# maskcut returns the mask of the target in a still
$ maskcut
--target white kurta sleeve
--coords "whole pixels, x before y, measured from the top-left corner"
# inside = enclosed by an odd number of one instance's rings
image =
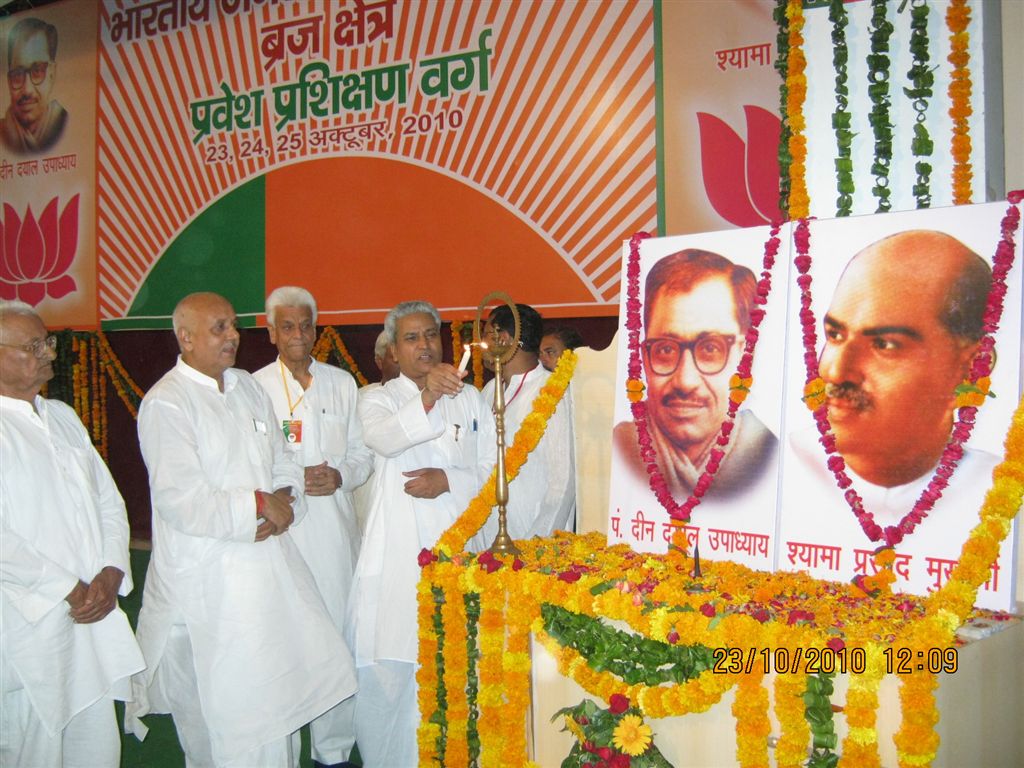
[[[394,458],[413,446],[439,437],[444,431],[444,424],[437,415],[432,419],[425,411],[418,392],[395,411],[388,406],[386,393],[382,390],[376,390],[359,399],[358,411],[362,426],[365,445],[377,453],[387,458]]]
[[[138,429],[141,448],[149,474],[152,502],[168,525],[187,535],[226,540],[251,542],[256,538],[255,488],[218,489],[209,484],[199,458],[198,434],[182,409],[164,400],[143,401],[138,418]],[[281,484],[286,486],[295,480],[290,480]],[[301,484],[295,491],[301,495]]]
[[[5,522],[0,529],[0,586],[11,604],[29,623],[34,624],[63,601],[79,581],[76,575],[42,554],[27,541],[9,528]]]

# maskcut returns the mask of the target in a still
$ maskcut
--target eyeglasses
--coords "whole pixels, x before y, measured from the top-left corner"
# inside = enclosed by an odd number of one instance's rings
[[[39,339],[27,344],[12,344],[0,343],[1,346],[13,348],[32,354],[37,358],[41,359],[45,358],[48,352],[54,352],[57,347],[58,340],[56,336],[51,335],[43,339]]]
[[[736,335],[724,335],[713,333],[705,333],[690,341],[684,341],[672,338],[656,338],[644,340],[643,346],[648,366],[652,373],[662,376],[671,375],[678,369],[683,352],[689,349],[698,371],[705,375],[713,375],[722,371],[727,363],[732,347],[736,340]]]
[[[31,82],[35,85],[39,85],[44,81],[47,75],[48,67],[49,62],[45,61],[31,63],[28,68],[22,67],[18,67],[8,70],[7,74],[9,85],[12,89],[21,89],[25,84],[26,75],[30,76]]]

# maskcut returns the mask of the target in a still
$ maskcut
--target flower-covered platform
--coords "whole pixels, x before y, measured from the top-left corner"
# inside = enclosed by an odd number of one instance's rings
[[[647,720],[706,711],[732,690],[736,758],[742,766],[769,765],[769,680],[774,701],[771,711],[782,729],[770,762],[783,767],[807,764],[809,750],[824,765],[859,766],[880,766],[877,720],[880,682],[887,676],[898,677],[902,716],[894,738],[900,765],[929,765],[937,753],[935,689],[938,675],[956,673],[960,663],[953,633],[975,613],[972,605],[1024,496],[1024,408],[1018,408],[1008,435],[1004,462],[993,472],[993,482],[975,527],[947,584],[926,598],[884,593],[871,596],[855,585],[814,580],[804,574],[757,572],[729,562],[696,563],[690,554],[675,549],[663,556],[638,553],[625,546],[608,546],[602,534],[564,535],[521,543],[520,557],[464,554],[448,544],[420,556],[423,569],[419,590],[419,701],[422,717],[419,739],[421,765],[526,765],[528,761],[526,721],[530,701],[531,633],[553,655],[562,674],[576,682],[602,706],[621,695]],[[836,673],[849,675],[849,688],[841,707],[847,736],[837,742],[831,681]],[[595,752],[593,765],[642,765],[611,754]]]

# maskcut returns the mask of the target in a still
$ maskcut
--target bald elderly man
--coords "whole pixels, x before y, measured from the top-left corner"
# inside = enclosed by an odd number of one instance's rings
[[[825,345],[819,360],[820,375],[825,380],[829,414],[838,448],[853,471],[867,482],[884,487],[901,486],[931,472],[938,462],[951,431],[956,388],[968,374],[982,334],[982,321],[992,274],[988,264],[953,237],[935,231],[913,230],[890,236],[867,247],[851,260],[840,280],[824,320]]]
[[[149,390],[139,411],[139,438],[150,481],[153,521],[153,549],[138,626],[138,638],[149,667],[135,682],[138,703],[127,712],[138,734],[146,731],[137,718],[149,712],[171,712],[189,766],[252,766],[288,768],[298,764],[298,740],[293,733],[356,691],[353,661],[325,607],[309,570],[288,531],[292,523],[303,516],[304,471],[288,450],[266,391],[246,372],[233,368],[239,340],[234,309],[226,299],[211,292],[187,295],[174,310],[173,322],[180,353],[176,365]]]

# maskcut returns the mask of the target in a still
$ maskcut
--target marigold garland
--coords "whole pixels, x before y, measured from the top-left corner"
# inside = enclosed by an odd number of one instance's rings
[[[434,626],[435,614],[440,613],[440,607],[435,605],[434,590],[431,583],[425,579],[421,579],[417,586],[418,628],[418,664],[416,672],[417,688],[417,696],[421,720],[417,730],[417,741],[420,765],[428,765],[435,754],[442,754],[441,736],[442,730],[438,721],[439,709],[437,697],[439,682],[439,666],[436,659],[440,641],[437,632],[426,629]]]
[[[807,676],[804,672],[793,674],[780,674],[775,677],[774,688],[774,711],[779,721],[781,729],[780,737],[775,749],[775,756],[778,768],[800,768],[806,760],[810,731],[805,715],[803,698],[807,683]]]
[[[509,483],[514,479],[542,438],[548,422],[568,388],[577,362],[577,354],[567,349],[560,358],[555,370],[548,379],[534,400],[531,412],[525,417],[506,452],[506,473]],[[487,481],[459,518],[439,539],[436,549],[449,556],[464,549],[468,541],[485,523],[496,503],[496,470],[494,470]]]
[[[876,715],[878,707],[878,691],[886,669],[882,645],[870,641],[864,646],[866,665],[863,674],[851,675],[844,710],[848,731],[842,747],[844,768],[880,768],[876,724]]]
[[[953,122],[951,145],[951,154],[954,162],[952,172],[953,204],[958,205],[971,203],[973,197],[972,186],[971,141],[969,119],[973,111],[971,104],[972,85],[970,63],[968,27],[971,19],[971,10],[967,0],[951,0],[946,13],[946,22],[950,35],[950,52],[947,59],[952,65],[948,94],[950,102],[949,114]]]
[[[446,724],[445,741],[441,753],[445,765],[454,768],[464,768],[470,764],[469,756],[468,727],[471,714],[467,695],[469,671],[467,646],[459,640],[467,625],[467,618],[462,588],[459,583],[459,571],[448,564],[442,564],[436,569],[434,583],[441,586],[443,601],[440,609],[444,635],[443,658],[443,675],[447,704],[445,711]]]
[[[788,170],[790,187],[788,212],[791,219],[808,216],[810,201],[806,183],[806,159],[807,155],[806,120],[803,111],[807,91],[806,66],[802,32],[804,24],[803,0],[789,0],[785,10],[788,23],[788,47],[786,81],[786,101],[785,106],[789,129],[789,146],[790,162]]]
[[[739,676],[732,708],[732,712],[736,720],[736,757],[741,768],[767,768],[768,762],[767,738],[772,730],[768,717],[768,694],[762,683],[764,675],[763,670]]]
[[[369,382],[359,369],[337,331],[333,326],[325,326],[311,352],[312,357],[320,362],[327,362],[332,352],[336,355],[348,372],[352,374],[360,386],[364,386]]]

